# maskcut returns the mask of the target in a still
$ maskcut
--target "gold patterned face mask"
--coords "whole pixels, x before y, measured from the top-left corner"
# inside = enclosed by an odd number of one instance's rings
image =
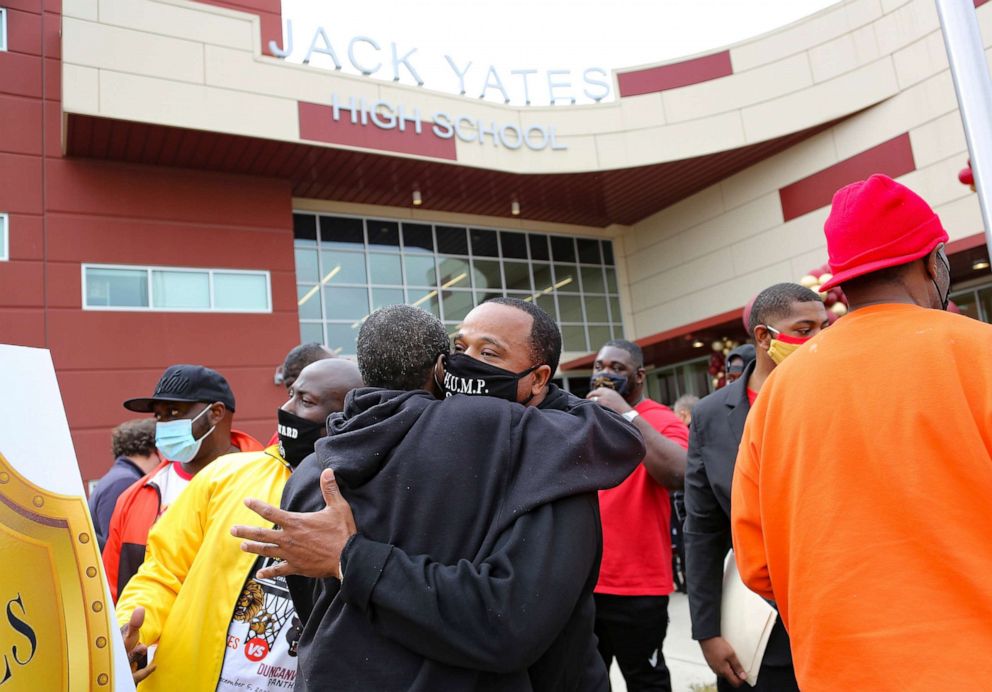
[[[784,360],[812,337],[795,337],[781,333],[780,331],[770,326],[764,325],[773,335],[770,346],[768,350],[768,355],[776,365],[780,365]]]

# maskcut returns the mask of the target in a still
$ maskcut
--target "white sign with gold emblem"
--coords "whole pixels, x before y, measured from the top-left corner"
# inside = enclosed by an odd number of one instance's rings
[[[0,689],[22,690],[111,691],[134,690],[121,636],[117,628],[96,537],[88,509],[50,353],[46,350],[0,345],[0,552],[4,562],[0,575]]]

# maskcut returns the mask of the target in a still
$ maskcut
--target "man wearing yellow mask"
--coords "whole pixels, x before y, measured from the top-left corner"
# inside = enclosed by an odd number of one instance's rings
[[[755,361],[749,362],[738,379],[700,401],[693,411],[685,485],[686,519],[684,533],[687,581],[693,638],[698,641],[708,664],[718,676],[718,688],[721,692],[744,685],[745,671],[734,649],[722,635],[721,624],[721,602],[725,559],[731,544],[731,484],[737,452],[748,413],[765,381],[781,360],[828,324],[827,314],[819,295],[796,283],[780,283],[763,290],[754,300],[746,323],[757,344]],[[797,690],[788,637],[781,622],[775,622],[754,689],[775,692]]]

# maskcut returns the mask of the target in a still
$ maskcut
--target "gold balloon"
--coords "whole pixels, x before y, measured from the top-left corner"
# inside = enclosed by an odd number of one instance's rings
[[[818,284],[817,278],[810,274],[806,274],[799,281],[800,284],[808,288],[812,288],[814,286]]]
[[[840,316],[847,314],[848,308],[844,303],[840,302],[835,302],[829,309],[837,315]]]
[[[829,281],[833,278],[833,275],[829,273],[825,273],[819,276],[819,282],[821,285],[828,282]]]

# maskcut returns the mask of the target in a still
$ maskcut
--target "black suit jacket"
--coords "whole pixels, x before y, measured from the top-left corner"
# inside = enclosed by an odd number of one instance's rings
[[[730,521],[732,480],[739,446],[750,407],[747,395],[747,383],[754,369],[752,362],[740,378],[733,383],[703,398],[693,409],[685,483],[686,519],[684,529],[687,581],[693,639],[700,640],[720,635],[722,583],[724,561],[732,545]],[[787,635],[779,619],[772,633],[763,662],[770,665],[786,665],[791,663],[791,652]]]

